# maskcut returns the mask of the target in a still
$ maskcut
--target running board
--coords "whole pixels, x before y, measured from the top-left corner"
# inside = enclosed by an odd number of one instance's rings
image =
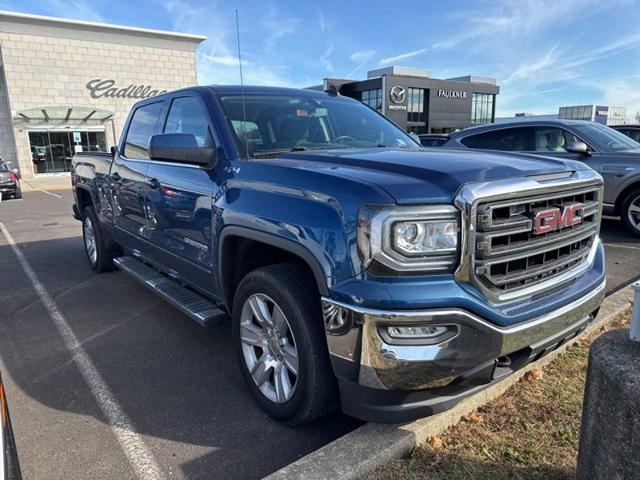
[[[204,327],[223,322],[228,317],[226,313],[214,304],[200,295],[162,274],[158,271],[131,256],[125,256],[114,259],[114,264],[121,270],[125,272],[162,297],[170,303]]]

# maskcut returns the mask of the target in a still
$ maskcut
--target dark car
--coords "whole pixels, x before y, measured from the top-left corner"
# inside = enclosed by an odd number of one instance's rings
[[[10,419],[4,385],[0,375],[0,421],[1,425],[0,440],[0,480],[21,480],[22,478],[17,453],[15,441]]]
[[[0,193],[3,200],[9,198],[21,198],[21,192],[19,183],[19,179],[17,171],[10,168],[9,164],[1,160],[0,161]]]
[[[422,146],[427,147],[439,147],[445,144],[449,139],[449,135],[445,134],[421,134],[417,136]]]
[[[640,142],[640,124],[630,124],[628,125],[615,125],[610,127],[629,137],[637,142]]]
[[[442,148],[464,148],[528,153],[566,159],[581,160],[602,175],[604,179],[604,214],[619,216],[631,233],[640,237],[640,143],[611,128],[595,122],[572,120],[515,120],[509,123],[491,124],[469,128],[450,134],[451,138]]]

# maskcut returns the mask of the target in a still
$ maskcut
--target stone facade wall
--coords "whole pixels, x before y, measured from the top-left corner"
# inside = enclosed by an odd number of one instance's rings
[[[35,124],[19,117],[17,112],[25,109],[52,106],[97,108],[114,112],[112,129],[111,120],[104,122],[108,146],[114,144],[113,131],[119,135],[131,106],[140,99],[111,97],[92,98],[86,83],[94,79],[113,79],[117,88],[125,88],[131,85],[148,85],[157,90],[172,90],[196,84],[196,41],[191,48],[168,49],[165,45],[154,47],[136,43],[134,33],[128,43],[117,42],[93,41],[89,32],[84,39],[55,36],[46,36],[0,31],[0,48],[6,83],[6,89],[0,84],[0,95],[8,93],[8,104],[11,114],[18,160],[23,178],[33,177],[33,170],[28,135],[29,126]],[[9,143],[6,136],[12,132],[2,111],[2,99],[0,102],[0,157]],[[72,121],[73,126],[82,123],[77,121]],[[5,155],[12,156],[8,148]]]

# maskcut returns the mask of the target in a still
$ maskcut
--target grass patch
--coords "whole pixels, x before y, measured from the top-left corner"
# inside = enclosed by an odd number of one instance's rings
[[[589,347],[594,339],[606,331],[624,326],[629,322],[629,315],[625,314],[606,326],[572,343],[560,356],[547,366],[530,371],[501,397],[465,416],[460,423],[415,449],[410,458],[398,460],[382,466],[364,476],[364,480],[422,480],[496,480],[500,479],[519,480],[574,480]]]

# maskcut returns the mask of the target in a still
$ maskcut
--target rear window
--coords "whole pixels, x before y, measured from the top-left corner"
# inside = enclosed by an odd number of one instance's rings
[[[142,106],[136,109],[131,120],[125,141],[124,156],[128,158],[141,159],[149,159],[149,145],[150,139],[156,132],[158,121],[162,111],[163,102],[156,102],[154,103]]]
[[[469,148],[475,148],[506,151],[522,151],[533,150],[532,129],[520,127],[518,128],[509,128],[492,131],[466,137],[461,140],[461,143]]]

